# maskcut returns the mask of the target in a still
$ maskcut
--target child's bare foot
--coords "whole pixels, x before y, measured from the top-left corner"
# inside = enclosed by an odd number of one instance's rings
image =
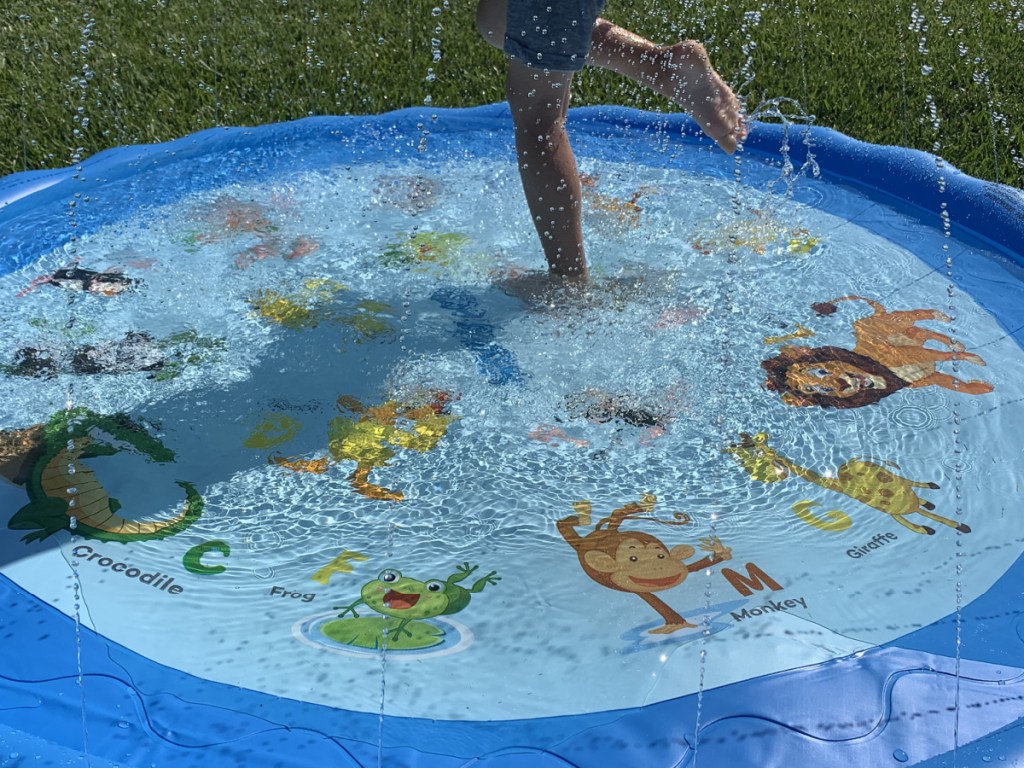
[[[653,89],[676,103],[696,120],[704,132],[729,154],[735,152],[738,144],[746,135],[747,129],[742,116],[739,100],[728,85],[712,67],[705,48],[698,42],[688,40],[669,46],[659,47],[653,61],[650,84]]]

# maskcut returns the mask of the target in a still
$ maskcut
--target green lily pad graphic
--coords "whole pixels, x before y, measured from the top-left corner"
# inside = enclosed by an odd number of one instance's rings
[[[408,621],[398,634],[398,628],[402,621],[394,618],[377,616],[373,617],[343,618],[331,621],[321,627],[321,631],[325,636],[341,644],[370,649],[377,649],[385,646],[391,650],[417,650],[431,647],[441,644],[444,640],[444,629],[423,621]]]

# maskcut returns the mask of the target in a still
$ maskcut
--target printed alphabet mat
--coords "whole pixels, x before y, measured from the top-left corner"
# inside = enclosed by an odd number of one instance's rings
[[[713,695],[800,670],[828,670],[813,738],[822,745],[871,733],[878,716],[903,702],[915,761],[945,752],[950,714],[945,696],[973,704],[1022,695],[1021,603],[992,607],[995,586],[1020,562],[1024,355],[1020,343],[1019,274],[1000,256],[801,170],[787,177],[771,163],[747,162],[740,185],[729,177],[732,160],[686,145],[652,162],[658,143],[592,133],[578,137],[592,281],[587,288],[551,287],[535,272],[543,263],[512,161],[467,131],[420,164],[412,149],[394,160],[368,156],[367,138],[297,136],[287,151],[260,145],[196,188],[181,164],[95,188],[93,207],[118,207],[115,192],[132,201],[67,243],[35,252],[0,275],[0,475],[0,572],[14,585],[125,651],[200,680],[335,710],[428,721],[515,721],[628,711],[707,693],[705,718],[726,717],[726,703]],[[845,720],[829,696],[846,670],[875,670],[891,683],[922,663],[929,654],[928,671],[889,690],[887,704],[867,694],[849,699]],[[29,645],[7,645],[0,675],[41,681]],[[747,701],[742,712],[800,732],[778,697]],[[991,705],[987,724],[963,719],[963,743],[1016,720],[1021,710]]]

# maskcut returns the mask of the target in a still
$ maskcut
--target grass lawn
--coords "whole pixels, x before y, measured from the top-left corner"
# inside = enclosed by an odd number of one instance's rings
[[[6,0],[0,10],[0,173],[64,165],[111,146],[168,140],[215,125],[251,125],[317,114],[375,113],[412,105],[467,106],[502,100],[504,58],[476,37],[473,0]],[[965,0],[918,3],[912,0],[792,0],[771,4],[746,0],[716,6],[691,0],[608,0],[606,17],[660,42],[691,37],[705,42],[719,71],[745,96],[749,110],[777,96],[796,99],[817,123],[866,141],[936,151],[963,172],[1024,188],[1024,75],[1024,12],[1018,0]],[[576,80],[574,105],[612,103],[662,111],[670,106],[613,74],[589,70]]]

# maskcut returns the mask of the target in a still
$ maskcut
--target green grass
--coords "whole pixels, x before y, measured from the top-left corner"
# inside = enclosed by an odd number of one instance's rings
[[[468,106],[502,100],[504,57],[476,37],[471,0],[391,0],[7,0],[0,12],[0,173],[66,165],[110,146],[163,141],[216,125],[252,125],[318,114],[363,114],[422,104],[428,96],[434,106]],[[1024,91],[1019,63],[1024,62],[1024,14],[1018,0],[872,0],[788,0],[771,4],[750,0],[714,6],[691,0],[609,0],[606,17],[660,42],[687,37],[704,40],[720,73],[741,90],[750,108],[776,97],[796,98],[818,123],[863,140],[935,151],[966,173],[1024,188]],[[612,103],[648,109],[668,109],[668,105],[613,74],[589,70],[576,80],[574,105]],[[926,28],[911,29],[915,6],[923,11]],[[432,62],[432,38],[440,40],[441,61]]]

